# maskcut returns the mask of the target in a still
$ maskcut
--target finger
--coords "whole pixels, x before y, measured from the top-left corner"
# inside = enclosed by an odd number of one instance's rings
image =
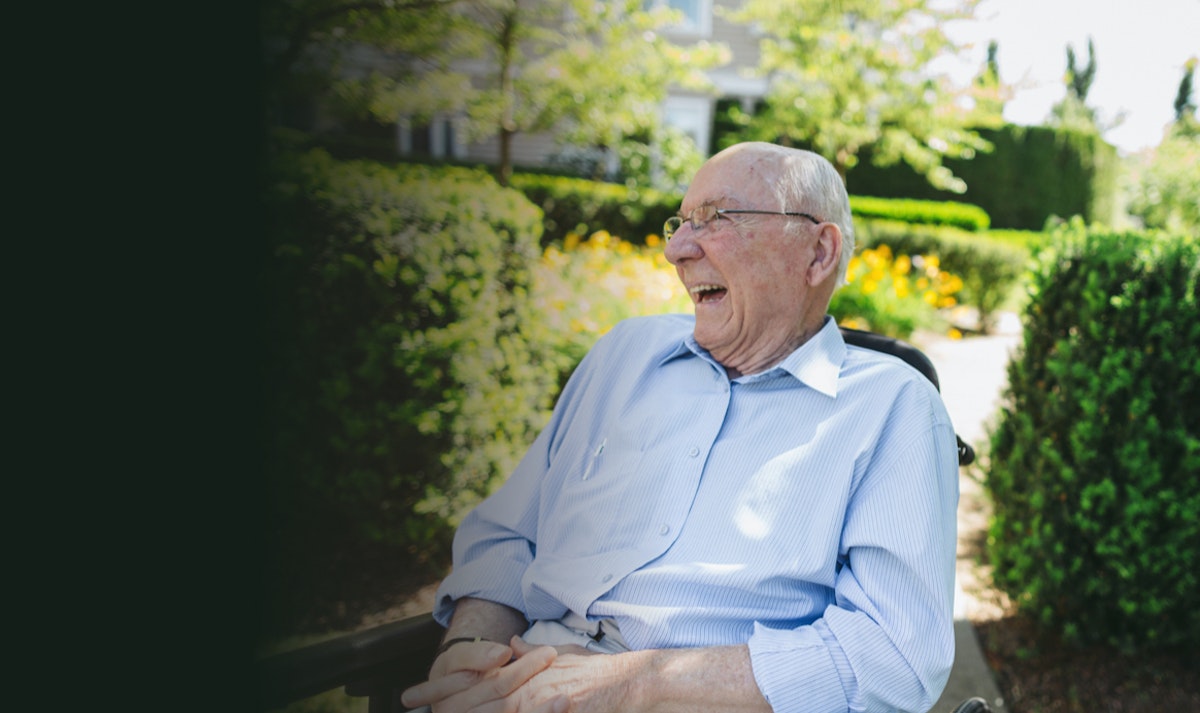
[[[537,648],[536,646],[527,642],[519,636],[513,636],[510,642],[510,647],[515,658],[519,658],[529,653]]]
[[[567,713],[570,709],[570,699],[564,695],[560,695],[538,706],[532,713]]]
[[[452,695],[445,700],[445,704],[456,710],[488,711],[492,709],[505,710],[510,707],[506,705],[499,706],[491,705],[495,702],[505,703],[505,699],[537,674],[549,667],[557,657],[557,653],[552,647],[545,646],[537,648],[503,668],[488,673],[476,684],[465,691]]]
[[[534,676],[549,667],[557,657],[557,651],[551,646],[538,646],[524,656],[515,660],[510,664],[496,672],[489,674],[481,686],[487,685],[495,697],[505,697],[514,691]]]
[[[476,643],[463,643],[451,648],[435,661],[434,670],[430,673],[446,673],[465,670],[482,672],[498,668],[508,663],[512,659],[513,651],[510,647],[502,644],[490,642],[480,642]]]
[[[449,674],[412,686],[401,693],[401,701],[407,708],[413,708],[425,705],[430,705],[467,690],[479,680],[480,675],[474,672],[464,671]]]

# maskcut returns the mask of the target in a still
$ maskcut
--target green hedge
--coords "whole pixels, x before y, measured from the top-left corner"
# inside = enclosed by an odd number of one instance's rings
[[[886,243],[897,255],[938,255],[941,269],[957,275],[963,280],[963,289],[959,296],[960,302],[976,308],[979,313],[979,329],[986,333],[992,330],[999,309],[1006,304],[1025,272],[1029,257],[1028,250],[1005,240],[990,239],[986,233],[973,233],[947,227],[915,225],[895,221],[856,219],[857,247],[868,248]]]
[[[869,153],[847,173],[847,184],[851,192],[858,195],[936,200],[955,200],[977,205],[987,213],[994,227],[1033,230],[1041,230],[1051,216],[1066,218],[1079,214],[1089,223],[1097,222],[1111,225],[1116,215],[1120,161],[1115,148],[1096,135],[1041,127],[1022,127],[1008,125],[998,128],[978,128],[978,133],[995,146],[990,153],[979,153],[971,159],[946,158],[945,165],[968,184],[967,192],[960,195],[935,189],[905,164],[881,168],[871,165]]]
[[[567,234],[572,233],[585,237],[596,231],[605,230],[635,244],[644,244],[648,235],[661,235],[664,220],[678,211],[683,195],[648,189],[637,189],[615,184],[575,178],[516,172],[511,178],[511,185],[544,211],[545,219],[542,245],[561,244]]]
[[[378,543],[408,551],[408,562],[443,562],[456,516],[505,478],[545,420],[556,373],[528,296],[532,266],[539,256],[540,212],[516,191],[501,188],[483,172],[463,168],[391,167],[366,161],[337,162],[320,150],[277,157],[266,181],[272,257],[267,284],[270,303],[270,434],[268,467],[274,508],[270,525],[281,566],[321,571],[321,558],[335,559]]]
[[[1008,367],[1009,387],[991,447],[991,462],[984,481],[995,508],[989,532],[989,551],[997,583],[1049,629],[1081,642],[1101,642],[1127,649],[1193,644],[1200,639],[1200,300],[1197,295],[1200,266],[1200,242],[1192,237],[1086,231],[1079,221],[1055,234],[1055,244],[1040,255],[1031,286],[1032,301],[1026,314],[1023,347]]]
[[[850,197],[851,212],[856,218],[896,220],[908,223],[956,227],[968,231],[980,231],[987,230],[989,226],[989,218],[986,212],[977,206],[950,201],[932,201],[905,199],[891,199],[855,195]]]
[[[584,237],[598,230],[605,230],[635,244],[644,244],[647,235],[661,235],[662,225],[666,218],[677,213],[683,194],[645,189],[635,189],[620,185],[577,178],[528,173],[514,173],[510,184],[543,210],[545,217],[545,231],[542,237],[542,245],[560,244],[570,232]],[[951,226],[970,231],[987,230],[989,223],[988,215],[977,206],[949,201],[928,201],[850,196],[852,212],[856,219],[889,219],[908,223]]]

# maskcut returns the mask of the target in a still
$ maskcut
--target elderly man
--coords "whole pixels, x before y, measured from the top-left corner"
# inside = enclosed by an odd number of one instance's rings
[[[666,255],[694,301],[695,314],[628,319],[599,341],[571,376],[550,421],[504,486],[468,514],[455,537],[454,569],[439,589],[435,617],[449,628],[427,681],[404,692],[403,702],[444,711],[925,711],[937,700],[953,660],[952,608],[958,490],[955,434],[937,391],[923,376],[895,358],[846,345],[826,309],[854,248],[847,194],[834,167],[814,153],[749,142],[722,151],[705,163],[686,192],[680,214],[666,222]]]

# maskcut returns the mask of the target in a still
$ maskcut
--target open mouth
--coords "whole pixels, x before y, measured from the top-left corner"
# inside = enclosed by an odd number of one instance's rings
[[[704,304],[718,301],[726,295],[727,289],[719,285],[705,284],[694,286],[690,291],[696,304]]]

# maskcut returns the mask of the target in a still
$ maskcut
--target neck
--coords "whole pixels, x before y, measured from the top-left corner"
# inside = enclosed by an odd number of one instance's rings
[[[743,358],[735,354],[723,359],[714,354],[714,358],[723,366],[728,377],[732,379],[745,375],[757,374],[768,370],[777,365],[814,336],[822,329],[824,322],[824,316],[814,324],[809,324],[797,334],[777,346],[766,348],[760,351],[749,354]]]

